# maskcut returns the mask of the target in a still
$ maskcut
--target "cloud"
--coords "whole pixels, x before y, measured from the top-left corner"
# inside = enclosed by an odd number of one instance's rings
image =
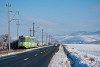
[[[29,17],[27,17],[24,19],[30,22],[33,22],[38,23],[44,25],[56,25],[57,23],[53,21],[48,20],[41,18]]]
[[[48,29],[52,28],[51,29],[59,26],[60,24],[58,22],[54,21],[47,20],[42,18],[37,18],[30,16],[26,17],[21,18],[26,22],[29,23],[33,23],[33,22],[38,26],[44,28],[50,28]],[[25,22],[25,24],[26,24],[26,23]]]
[[[55,33],[56,33],[61,29],[59,29],[61,25],[59,22],[49,20],[42,18],[38,18],[30,16],[25,16],[20,19],[24,21],[20,22],[22,23],[24,27],[28,27],[29,29],[30,25],[32,28],[32,24],[34,21],[35,25],[35,29],[37,29],[39,26],[40,29],[44,29],[44,31],[50,34]]]

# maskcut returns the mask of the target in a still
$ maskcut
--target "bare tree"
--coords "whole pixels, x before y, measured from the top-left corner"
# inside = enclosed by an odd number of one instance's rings
[[[8,40],[6,39],[8,39],[8,35],[6,34],[4,35],[0,35],[0,48],[1,46],[3,50],[4,49],[7,48],[7,44]]]

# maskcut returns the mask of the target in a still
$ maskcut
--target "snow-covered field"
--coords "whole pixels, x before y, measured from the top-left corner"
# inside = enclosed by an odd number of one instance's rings
[[[71,48],[74,48],[82,52],[83,52],[96,56],[100,58],[100,44],[64,44]]]
[[[73,63],[72,66],[75,67],[100,67],[100,45],[97,45],[93,44],[95,45],[91,44],[93,45],[88,44],[90,45],[86,44],[88,45],[82,44],[65,44],[65,49],[68,54],[68,58],[69,56],[70,63]],[[96,53],[95,54],[95,52],[96,52]],[[73,62],[71,62],[71,61],[72,61]]]

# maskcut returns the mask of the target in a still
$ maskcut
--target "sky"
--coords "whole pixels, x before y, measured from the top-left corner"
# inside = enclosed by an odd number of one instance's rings
[[[19,29],[19,35],[30,35],[29,30],[31,27],[32,29],[32,24],[34,21],[35,25],[35,34],[41,34],[41,29],[44,29],[44,32],[54,36],[60,35],[64,35],[69,34],[73,32],[80,31],[99,31],[100,29],[100,0],[10,0],[11,7],[10,8],[12,12],[10,14],[10,20],[12,19],[19,19],[19,24],[20,22]],[[8,22],[7,24],[8,19],[7,19],[8,17],[6,3],[7,5],[8,0],[0,0],[0,35],[3,34],[7,34],[7,28]],[[13,20],[10,23],[11,32],[11,36],[14,37],[16,36],[17,32],[17,27],[16,25],[17,21]],[[17,13],[14,18],[11,18],[14,16],[15,12],[15,11],[19,11],[19,16]]]

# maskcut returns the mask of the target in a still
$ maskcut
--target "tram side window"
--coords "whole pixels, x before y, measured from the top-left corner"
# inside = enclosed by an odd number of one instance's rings
[[[26,38],[26,42],[32,42],[31,38]]]
[[[36,39],[34,37],[33,42],[37,43],[36,42]]]
[[[20,41],[21,42],[25,42],[25,38],[20,38],[19,42]]]
[[[34,42],[34,39],[32,39],[32,42]]]
[[[35,38],[35,44],[37,42]]]

